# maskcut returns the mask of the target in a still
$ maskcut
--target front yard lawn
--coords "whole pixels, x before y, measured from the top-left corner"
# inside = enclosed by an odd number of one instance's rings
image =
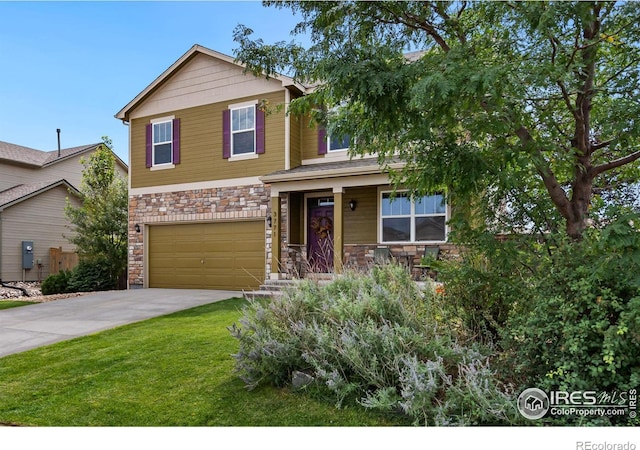
[[[300,393],[269,387],[248,391],[233,372],[234,361],[230,355],[237,350],[237,342],[225,328],[238,320],[244,299],[231,299],[34,350],[4,357],[0,361],[0,424],[51,426],[384,426],[401,424],[359,408],[335,409],[333,405]]]
[[[0,301],[0,310],[6,309],[23,306],[27,305],[34,304],[34,302],[22,301],[11,301],[4,300]]]

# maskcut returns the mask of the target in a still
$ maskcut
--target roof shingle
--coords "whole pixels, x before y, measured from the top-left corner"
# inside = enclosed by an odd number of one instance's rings
[[[47,181],[25,184],[18,185],[0,192],[0,208],[5,206],[20,199],[25,198],[37,192],[63,183],[71,187],[64,179],[61,180]]]
[[[18,163],[41,167],[45,165],[51,164],[70,156],[96,147],[101,144],[94,144],[62,149],[58,157],[58,150],[48,151],[42,151],[18,145],[0,141],[0,159]]]

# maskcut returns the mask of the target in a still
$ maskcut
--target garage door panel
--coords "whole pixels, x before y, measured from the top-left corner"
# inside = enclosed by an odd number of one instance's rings
[[[257,287],[264,279],[265,250],[264,243],[264,221],[245,221],[243,222],[230,222],[151,226],[149,230],[149,263],[149,287],[202,288],[238,290]]]

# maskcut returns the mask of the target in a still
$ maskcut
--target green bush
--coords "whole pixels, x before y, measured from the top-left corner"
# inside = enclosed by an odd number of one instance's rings
[[[508,360],[525,387],[536,387],[545,390],[616,392],[627,391],[640,385],[640,232],[635,228],[639,218],[628,215],[620,215],[601,231],[590,230],[580,243],[560,242],[549,259],[541,261],[538,275],[530,280],[532,287],[528,296],[516,304],[505,329],[503,345],[507,351]],[[625,422],[621,417],[597,420],[597,424]],[[591,423],[594,419],[567,419],[568,423]]]
[[[42,283],[41,287],[41,291],[43,295],[52,295],[57,294],[66,293],[70,292],[69,287],[69,281],[71,277],[71,272],[67,270],[65,271],[61,271],[57,274],[52,274],[47,277]]]
[[[113,279],[112,275],[111,264],[105,258],[98,258],[89,260],[82,260],[74,269],[68,282],[70,292],[89,292],[115,289],[117,283],[117,279]]]
[[[491,348],[471,342],[460,321],[455,319],[447,308],[447,301],[430,286],[421,292],[403,267],[389,265],[374,268],[369,275],[347,273],[324,287],[308,281],[267,303],[256,300],[250,301],[240,321],[240,328],[233,326],[230,331],[239,341],[239,351],[235,355],[236,369],[249,388],[267,382],[282,386],[291,383],[293,372],[300,371],[312,376],[317,390],[331,396],[337,404],[356,403],[368,408],[407,415],[416,424],[498,424],[515,423],[519,421],[514,394],[497,380],[490,366]]]

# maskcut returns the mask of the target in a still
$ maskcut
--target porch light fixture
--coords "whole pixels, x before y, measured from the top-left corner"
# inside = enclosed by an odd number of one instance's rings
[[[140,233],[141,232],[141,228],[139,224],[136,223],[134,226],[134,228],[136,232],[136,233]]]
[[[272,226],[272,218],[270,214],[266,219],[268,227],[271,228]]]
[[[355,211],[357,204],[356,200],[353,200],[353,199],[349,201],[349,206],[351,211]]]

